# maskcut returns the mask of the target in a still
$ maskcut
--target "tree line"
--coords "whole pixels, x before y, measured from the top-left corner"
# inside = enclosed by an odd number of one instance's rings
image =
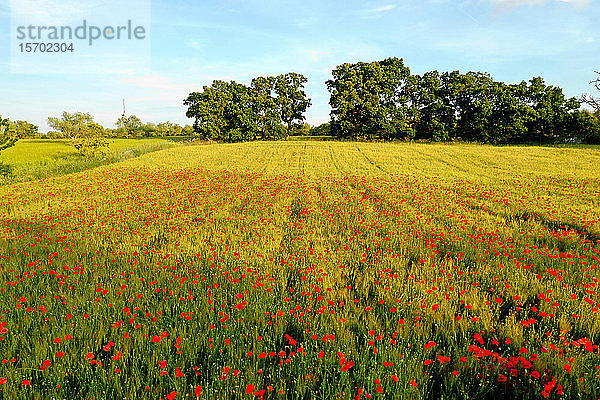
[[[61,117],[48,117],[48,125],[56,130],[46,134],[51,138],[68,139],[77,150],[85,156],[104,155],[108,149],[108,138],[143,138],[160,137],[191,136],[195,133],[190,125],[182,127],[171,122],[153,123],[143,123],[136,115],[122,116],[116,121],[117,129],[106,128],[94,122],[93,116],[89,113],[77,112],[73,113],[63,112]]]
[[[160,137],[183,136],[189,137],[195,135],[193,127],[189,125],[182,126],[169,121],[157,123],[143,122],[135,115],[121,117],[115,122],[116,128],[106,128],[97,124],[103,136],[110,138],[143,138]],[[78,130],[83,130],[90,124],[94,123],[92,114],[79,112],[71,113],[65,112],[59,118],[51,117],[48,118],[48,125],[55,130],[44,133],[39,132],[39,127],[26,121],[20,120],[12,121],[8,119],[2,119],[2,132],[8,136],[16,140],[23,139],[62,139],[69,138],[69,134],[62,130],[64,124],[59,126],[58,120],[68,123],[79,126]]]
[[[325,82],[330,95],[330,122],[312,128],[306,123],[304,114],[311,103],[303,89],[307,79],[301,74],[292,72],[280,75],[254,78],[249,86],[233,81],[227,82],[216,80],[199,92],[192,92],[184,101],[187,116],[194,119],[193,125],[181,126],[170,122],[144,123],[135,115],[123,116],[117,120],[115,129],[105,128],[95,122],[89,113],[63,113],[61,117],[50,117],[47,124],[56,130],[41,134],[37,126],[25,121],[0,120],[0,151],[18,139],[33,138],[67,138],[83,153],[100,154],[106,147],[106,138],[139,138],[180,136],[232,142],[252,140],[277,140],[293,135],[328,136],[339,139],[360,140],[412,140],[445,141],[458,140],[497,144],[520,143],[579,143],[600,144],[600,98],[585,94],[579,99],[565,97],[561,88],[549,85],[539,76],[513,85],[495,81],[488,73],[474,72],[463,73],[430,71],[421,75],[412,74],[402,59],[393,57],[381,61],[348,63],[337,66],[332,72],[332,79]],[[600,72],[599,77],[590,83],[600,92]],[[591,108],[592,112],[579,108],[583,102]]]
[[[234,142],[253,140],[271,140],[285,138],[306,127],[301,123],[305,119],[304,113],[311,103],[304,91],[304,85],[307,81],[306,77],[297,73],[292,72],[276,76],[257,77],[252,80],[249,86],[233,81],[227,82],[215,79],[210,86],[204,86],[202,92],[192,92],[183,102],[188,108],[186,116],[194,119],[194,130],[202,137],[206,139]]]
[[[574,141],[588,143],[600,143],[600,133],[599,112],[594,114],[580,109],[581,101],[575,98],[566,98],[561,88],[546,84],[540,76],[515,84],[508,84],[494,80],[489,74],[478,72],[461,73],[457,71],[447,72],[430,71],[421,75],[412,74],[401,58],[389,58],[381,61],[350,63],[341,64],[332,71],[333,78],[325,82],[330,93],[331,119],[329,126],[331,134],[338,138],[368,140],[423,140],[438,141],[461,140],[496,144],[513,143],[541,143]]]

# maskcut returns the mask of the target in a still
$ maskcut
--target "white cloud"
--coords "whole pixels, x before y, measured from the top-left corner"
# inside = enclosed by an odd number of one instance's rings
[[[314,16],[308,16],[310,17],[303,18],[299,18],[297,19],[293,22],[295,26],[301,29],[311,28],[319,22],[319,19]]]
[[[397,7],[394,5],[386,5],[381,7],[380,7],[368,10],[367,10],[368,12],[377,13],[387,11],[389,11]]]
[[[558,0],[561,2],[573,4],[573,5],[581,7],[585,6],[591,2],[591,0]]]
[[[378,17],[389,11],[390,11],[396,8],[396,5],[390,4],[388,4],[383,6],[367,9],[363,9],[357,12],[364,18],[369,18]]]
[[[490,0],[496,5],[498,9],[503,10],[509,9],[523,5],[533,5],[540,4],[548,2],[548,0]],[[590,3],[592,0],[549,0],[552,1],[564,3],[568,3],[578,7],[582,7]]]
[[[321,56],[330,54],[330,51],[324,50],[325,51],[315,50],[307,50],[312,60],[317,61],[318,61]]]

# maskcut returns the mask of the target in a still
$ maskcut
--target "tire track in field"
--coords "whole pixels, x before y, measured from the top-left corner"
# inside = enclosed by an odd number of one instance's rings
[[[468,176],[472,175],[487,176],[482,174],[481,174],[474,170],[470,170],[454,164],[446,160],[442,157],[437,157],[419,150],[415,148],[411,148],[411,150],[417,153],[422,156],[441,163],[446,165],[466,174]]]
[[[299,153],[298,160],[298,170],[303,174],[305,174],[305,170],[304,165],[302,162],[303,158],[306,154],[307,146],[307,144],[305,143],[303,148],[302,149]]]
[[[356,150],[367,160],[370,164],[378,169],[383,172],[387,172],[376,163],[369,158],[358,146],[355,146]]]
[[[328,147],[329,149],[329,154],[332,164],[335,168],[337,172],[342,173],[344,172],[342,170],[336,162],[333,154],[333,150],[331,145],[330,143]]]

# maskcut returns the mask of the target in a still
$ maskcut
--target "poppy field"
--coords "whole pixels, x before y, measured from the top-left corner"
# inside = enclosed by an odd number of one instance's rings
[[[78,173],[0,187],[0,399],[463,399],[600,399],[600,305],[598,269],[600,253],[600,158],[597,148],[505,147],[455,145],[299,142],[225,144],[176,147]]]

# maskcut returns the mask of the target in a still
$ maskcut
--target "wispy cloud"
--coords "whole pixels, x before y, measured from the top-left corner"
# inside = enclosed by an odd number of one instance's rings
[[[378,7],[372,8],[359,10],[358,14],[360,14],[362,18],[369,18],[378,17],[396,8],[396,5],[392,4],[388,4]]]
[[[302,29],[304,28],[308,28],[312,27],[316,24],[318,23],[319,19],[313,16],[309,16],[311,17],[299,18],[297,19],[293,22],[295,26]]]
[[[507,10],[516,7],[524,5],[535,5],[545,3],[549,0],[490,0],[496,5],[499,10]],[[550,0],[550,2],[555,2],[568,3],[573,5],[577,7],[582,7],[588,5],[592,0]]]
[[[581,7],[588,5],[590,2],[591,4],[591,0],[558,0],[561,2],[573,4],[573,5]]]
[[[391,5],[387,5],[380,7],[367,10],[365,11],[372,13],[378,13],[382,12],[389,11],[396,8],[396,7],[397,6],[389,4]]]
[[[326,50],[307,50],[307,52],[310,56],[312,60],[317,61],[318,61],[321,56],[330,54],[330,51]]]

